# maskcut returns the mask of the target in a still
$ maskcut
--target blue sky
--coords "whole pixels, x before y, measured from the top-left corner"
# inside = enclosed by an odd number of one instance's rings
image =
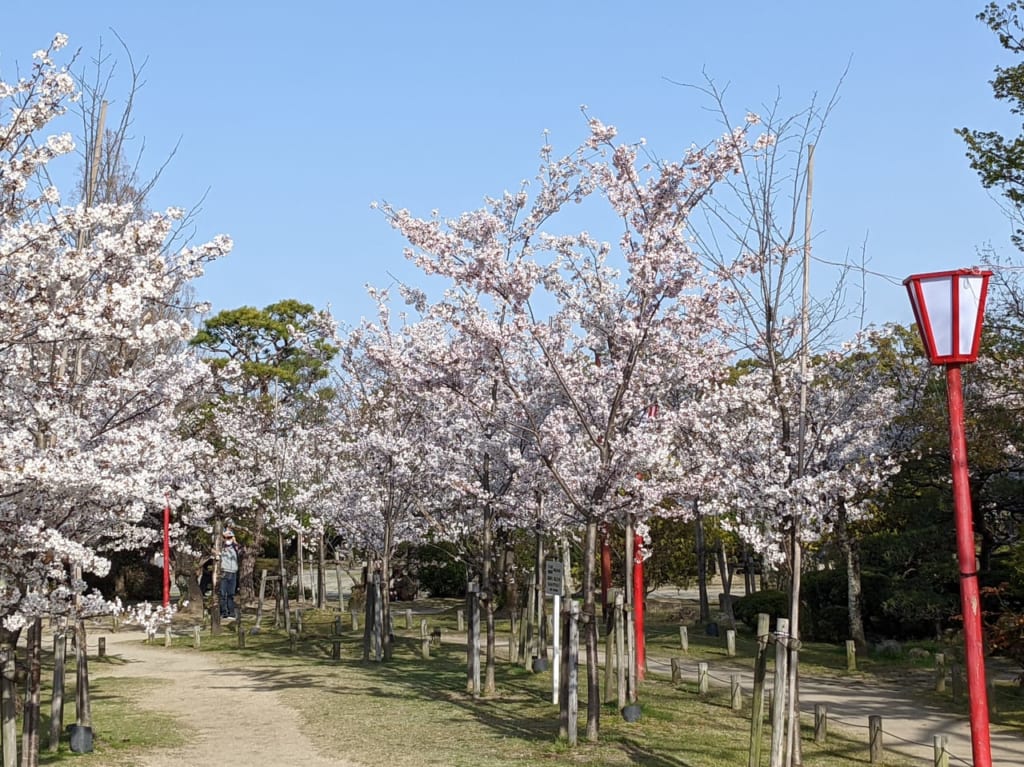
[[[838,105],[815,152],[814,256],[834,262],[866,252],[871,272],[865,284],[869,320],[909,322],[912,316],[900,280],[910,273],[973,265],[988,244],[1011,256],[1010,224],[968,166],[954,127],[1015,129],[1005,108],[993,101],[988,83],[995,65],[1007,61],[994,36],[974,17],[984,2],[937,0],[933,2],[641,2],[395,2],[386,3],[215,1],[160,4],[114,0],[91,3],[58,1],[40,5],[12,3],[0,32],[0,76],[8,78],[60,30],[86,60],[102,44],[115,59],[125,60],[116,31],[137,61],[147,60],[133,132],[146,142],[145,165],[155,169],[180,138],[180,147],[150,201],[155,206],[195,204],[205,194],[195,237],[224,232],[235,238],[235,251],[200,280],[197,293],[217,310],[293,297],[330,309],[346,325],[374,311],[363,286],[419,279],[401,255],[402,242],[370,202],[382,199],[420,214],[456,215],[534,175],[544,129],[558,151],[569,151],[587,135],[580,104],[631,141],[643,137],[660,157],[671,157],[720,133],[707,99],[677,83],[700,83],[705,73],[727,89],[727,106],[738,117],[780,97],[784,115],[830,95],[849,64]],[[816,264],[817,284],[828,279],[827,268]]]

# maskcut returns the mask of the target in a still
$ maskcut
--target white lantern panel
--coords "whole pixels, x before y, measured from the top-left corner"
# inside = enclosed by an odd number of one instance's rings
[[[920,284],[924,306],[926,310],[935,350],[937,356],[942,357],[954,355],[953,342],[953,293],[951,289],[951,275],[943,275],[938,277],[921,279]]]
[[[959,348],[956,354],[967,355],[973,353],[973,344],[979,316],[979,307],[982,295],[983,279],[982,275],[960,275],[958,279],[959,301]]]

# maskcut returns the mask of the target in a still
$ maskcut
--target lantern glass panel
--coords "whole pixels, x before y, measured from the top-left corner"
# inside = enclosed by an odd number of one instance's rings
[[[927,313],[927,323],[932,336],[932,346],[936,356],[941,357],[954,355],[953,342],[953,293],[951,286],[952,275],[943,275],[938,277],[921,279],[920,283],[924,306]]]
[[[968,355],[973,354],[973,347],[979,314],[979,305],[982,297],[983,279],[982,275],[962,275],[958,277],[959,300],[959,348],[956,353],[962,355]]]

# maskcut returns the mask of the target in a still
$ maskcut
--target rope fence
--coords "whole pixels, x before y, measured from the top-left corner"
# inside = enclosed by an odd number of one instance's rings
[[[972,767],[971,759],[959,756],[949,749],[947,735],[935,735],[932,743],[926,743],[902,736],[884,728],[882,716],[871,715],[867,724],[844,716],[838,716],[829,710],[829,704],[818,703],[811,709],[800,705],[800,716],[813,716],[816,742],[823,742],[828,722],[833,722],[848,730],[867,732],[868,746],[872,764],[880,764],[882,760],[883,743],[890,742],[932,751],[933,758],[922,757],[901,751],[900,755],[904,758],[934,767],[945,767],[952,763]],[[708,662],[690,661],[684,664],[684,659],[673,656],[670,660],[671,678],[673,683],[683,682],[684,670],[688,678],[696,680],[698,695],[709,694],[712,681],[719,688],[729,689],[732,709],[736,710],[741,708],[739,674],[730,674],[728,679],[712,672]],[[773,692],[773,684],[766,679],[764,694],[769,700]]]

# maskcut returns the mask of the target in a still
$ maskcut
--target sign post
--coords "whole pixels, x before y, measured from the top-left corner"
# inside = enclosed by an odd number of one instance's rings
[[[561,598],[563,587],[562,562],[558,560],[545,560],[545,596],[553,596],[553,647],[552,670],[552,703],[557,706],[559,702],[560,671],[561,661],[560,633],[561,615]]]

